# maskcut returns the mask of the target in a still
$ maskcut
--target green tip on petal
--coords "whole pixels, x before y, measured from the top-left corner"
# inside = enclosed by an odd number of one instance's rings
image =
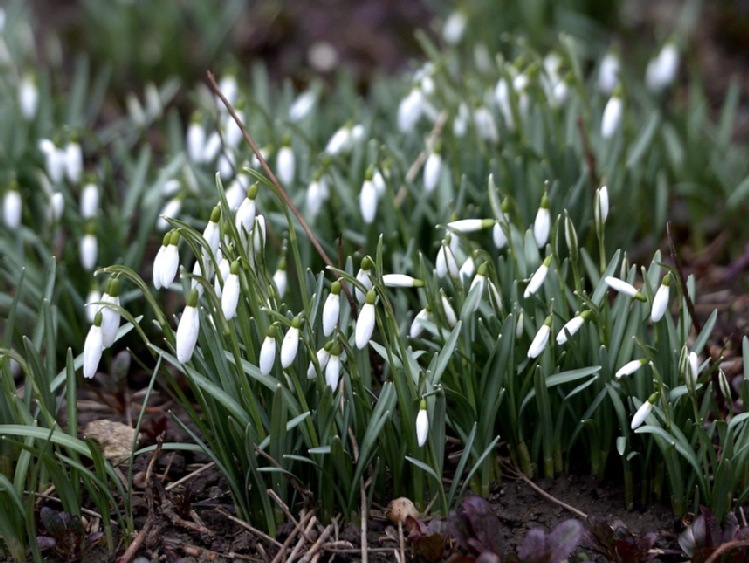
[[[552,256],[550,255],[544,259],[543,265],[548,268],[549,267],[550,267],[552,260]]]
[[[218,223],[221,217],[221,209],[219,205],[218,205],[213,208],[213,209],[211,213],[210,220],[211,222]]]
[[[102,312],[98,310],[94,318],[93,323],[94,326],[101,326],[102,322]]]
[[[634,296],[635,299],[642,302],[647,302],[647,298],[642,292],[638,291]]]
[[[420,410],[426,410],[427,408],[427,403],[426,399],[422,398],[420,401]]]
[[[302,326],[303,322],[303,316],[300,312],[300,314],[293,318],[291,324],[292,328],[294,328],[298,329]]]
[[[330,353],[332,349],[335,344],[335,342],[334,340],[330,340],[326,342],[323,347],[324,351]]]
[[[375,302],[376,298],[376,294],[375,290],[369,290],[366,295],[366,299],[365,303],[368,304],[373,305]]]
[[[113,297],[119,297],[120,283],[118,277],[113,277],[108,280],[107,285],[105,289],[105,293]]]
[[[331,356],[339,356],[340,354],[340,346],[337,341],[333,341],[332,346],[331,344],[330,352]]]
[[[364,270],[371,270],[374,264],[372,259],[368,256],[366,256],[362,259],[361,264],[361,269]]]
[[[282,142],[282,146],[287,147],[289,147],[291,144],[291,135],[288,133],[286,133],[283,138]]]
[[[230,274],[237,275],[239,275],[241,268],[240,258],[236,258],[232,263],[230,267]]]
[[[171,232],[169,243],[170,244],[178,247],[180,239],[180,234],[179,230],[175,229]]]
[[[413,281],[413,287],[415,288],[419,288],[424,287],[425,283],[424,281],[420,279],[414,278]]]
[[[547,316],[544,322],[544,325],[549,326],[551,326],[552,322],[552,316],[550,315],[548,316]]]
[[[269,338],[275,339],[277,336],[277,332],[278,330],[275,324],[271,324],[268,329],[267,336]]]
[[[548,194],[549,193],[545,191],[541,201],[540,207],[545,209],[549,209],[550,207],[550,199]]]
[[[371,181],[373,177],[374,173],[374,169],[373,165],[370,164],[366,169],[364,177],[365,181]]]
[[[258,192],[259,187],[257,182],[253,184],[248,188],[247,197],[247,198],[251,200],[255,200]]]
[[[488,272],[488,263],[484,262],[478,266],[477,271],[477,275],[480,276],[486,277],[486,276]]]
[[[331,285],[331,293],[334,295],[339,295],[341,288],[341,283],[338,281],[334,281]]]
[[[164,236],[162,240],[162,246],[168,246],[170,242],[171,236],[172,231],[170,229]]]

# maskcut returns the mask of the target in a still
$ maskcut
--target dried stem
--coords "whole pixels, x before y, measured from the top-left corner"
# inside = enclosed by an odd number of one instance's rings
[[[592,190],[594,191],[600,187],[600,180],[598,176],[596,161],[592,151],[588,136],[587,135],[582,117],[578,116],[577,121],[577,125],[580,135],[582,143],[584,155],[590,176]]]

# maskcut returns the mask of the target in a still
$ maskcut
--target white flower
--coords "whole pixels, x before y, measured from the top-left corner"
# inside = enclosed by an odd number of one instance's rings
[[[245,237],[250,233],[255,221],[256,213],[256,205],[255,200],[257,189],[254,185],[248,191],[247,197],[242,202],[235,216],[235,226],[239,234]]]
[[[499,137],[495,121],[491,113],[487,108],[482,106],[475,111],[474,118],[474,123],[478,135],[481,139],[492,142],[497,142]]]
[[[366,297],[366,302],[361,310],[356,324],[355,337],[356,346],[360,349],[365,348],[369,342],[372,336],[376,318],[374,302],[376,296],[374,290],[369,290]]]
[[[405,133],[413,131],[424,109],[425,102],[423,94],[418,88],[414,88],[400,103],[398,111],[398,127],[400,131]]]
[[[550,316],[546,318],[544,323],[538,331],[532,341],[527,353],[527,357],[531,359],[535,359],[543,352],[547,345],[550,336],[551,326],[551,318]]]
[[[502,249],[508,244],[508,239],[501,224],[498,222],[496,222],[492,230],[493,240],[495,245],[497,249]]]
[[[307,209],[312,217],[318,215],[329,194],[326,182],[324,178],[311,181],[307,191],[306,198]]]
[[[603,93],[610,94],[614,91],[619,80],[619,71],[620,67],[619,58],[612,53],[607,53],[602,59],[599,67],[598,80],[598,87]]]
[[[179,233],[176,231],[171,231],[165,235],[161,246],[154,260],[153,267],[153,282],[156,289],[170,285],[173,281],[176,275],[179,264],[179,254],[177,245],[179,240]]]
[[[284,145],[280,147],[276,156],[276,170],[278,178],[284,186],[290,186],[294,180],[295,174],[295,156],[292,149],[289,145]]]
[[[234,105],[236,104],[238,88],[236,78],[233,74],[228,74],[221,77],[219,84],[219,88],[226,98],[230,105]],[[221,103],[218,107],[222,107]]]
[[[211,216],[204,230],[202,235],[211,250],[215,255],[219,248],[220,242],[220,229],[219,224],[221,212],[220,207],[216,206],[212,211]]]
[[[442,278],[449,274],[450,276],[455,278],[459,277],[459,271],[454,254],[448,245],[450,241],[443,241],[438,252],[435,263],[435,267],[438,277]]]
[[[176,340],[176,352],[177,358],[180,363],[185,363],[189,361],[192,356],[198,339],[200,318],[197,303],[198,295],[196,290],[191,290],[187,305],[184,310],[177,329]]]
[[[459,273],[460,277],[466,280],[472,278],[475,272],[475,262],[472,256],[468,256],[460,268]]]
[[[170,224],[166,220],[166,218],[175,218],[179,215],[181,208],[181,199],[170,199],[165,205],[160,212],[157,227],[159,231],[164,231],[170,228]]]
[[[468,124],[470,116],[468,108],[465,103],[461,103],[458,109],[457,115],[455,117],[453,125],[453,131],[457,138],[463,137],[466,133],[468,129]]]
[[[39,95],[37,86],[33,77],[29,75],[24,75],[19,85],[19,103],[22,115],[26,120],[30,120],[34,118],[37,110]]]
[[[314,90],[307,90],[299,95],[295,101],[292,104],[289,111],[289,116],[292,121],[298,121],[303,119],[310,113],[316,102],[317,96]]]
[[[429,424],[428,421],[428,412],[426,408],[426,401],[422,400],[419,412],[416,418],[416,434],[418,446],[423,447],[426,443],[428,435]]]
[[[360,303],[364,302],[367,292],[372,289],[373,286],[371,278],[371,269],[373,265],[369,257],[362,258],[361,266],[356,277],[357,281],[365,287],[364,292],[357,287],[355,287],[355,294],[357,299]]]
[[[273,276],[273,281],[276,287],[278,296],[279,298],[283,298],[286,292],[287,287],[288,283],[288,277],[285,268],[279,265],[278,269],[276,271]]]
[[[207,162],[215,160],[221,149],[221,138],[218,132],[214,131],[207,139],[204,150],[203,159],[206,163]]]
[[[444,293],[441,290],[441,301],[447,322],[450,327],[454,327],[457,322],[457,318],[455,312]]]
[[[162,110],[162,103],[158,89],[154,84],[149,82],[145,87],[144,95],[146,104],[146,110],[149,115],[156,117],[160,115]]]
[[[611,138],[618,129],[622,111],[622,99],[615,94],[609,99],[604,109],[601,124],[601,136],[605,139]]]
[[[83,187],[81,196],[80,207],[81,216],[85,219],[89,219],[94,217],[97,215],[99,202],[99,193],[98,186],[92,182]]]
[[[284,337],[281,350],[281,364],[284,369],[288,368],[295,360],[297,353],[300,336],[299,329],[299,321],[295,318],[291,327]]]
[[[648,400],[641,405],[633,417],[631,425],[631,429],[634,430],[640,427],[647,417],[649,416],[653,409],[655,401],[657,400],[657,394],[655,393],[649,397]]]
[[[696,385],[699,374],[698,355],[693,351],[688,354],[689,376],[691,378],[691,382],[692,386]]]
[[[442,159],[439,152],[431,152],[427,158],[425,163],[423,176],[424,188],[427,193],[433,192],[439,181],[442,167]]]
[[[373,222],[377,210],[378,200],[378,192],[371,179],[368,179],[363,182],[359,197],[360,212],[365,223],[370,224]]]
[[[413,320],[410,328],[409,335],[412,338],[418,338],[423,330],[423,323],[427,321],[429,317],[429,312],[427,308],[423,308],[425,309],[420,310]]]
[[[551,220],[548,195],[544,194],[541,204],[537,212],[533,227],[533,232],[538,248],[543,248],[548,240],[551,226]]]
[[[594,218],[596,226],[599,230],[605,224],[609,211],[609,199],[607,186],[603,186],[596,190],[594,208]]]
[[[85,378],[89,379],[93,378],[96,373],[104,348],[101,325],[102,319],[101,313],[97,313],[93,324],[90,328],[84,343],[83,362],[83,374]]]
[[[351,148],[352,142],[351,128],[344,126],[336,131],[330,139],[327,144],[324,152],[331,155],[336,155],[344,152],[348,152]]]
[[[531,277],[527,286],[522,296],[526,299],[537,292],[543,284],[549,269],[551,262],[551,256],[548,256]]]
[[[502,113],[506,125],[510,128],[514,128],[514,120],[510,98],[510,90],[507,82],[505,78],[501,77],[496,84],[494,93],[495,99]]]
[[[383,284],[388,287],[399,288],[423,287],[424,283],[423,281],[404,274],[386,274],[382,276]]]
[[[325,367],[325,378],[326,384],[330,387],[331,391],[335,391],[337,389],[340,375],[340,365],[338,344],[333,344],[329,358]]]
[[[607,285],[614,290],[632,297],[641,301],[646,301],[646,297],[632,285],[618,278],[611,276],[606,276],[604,280]]]
[[[55,222],[59,222],[62,216],[64,208],[64,195],[60,192],[54,192],[50,197],[50,219]]]
[[[634,374],[637,371],[643,366],[647,364],[648,360],[643,358],[630,361],[621,367],[615,374],[615,376],[617,379]]]
[[[9,229],[16,229],[20,226],[22,217],[22,199],[20,193],[14,188],[10,188],[5,194],[3,200],[3,218],[4,222]]]
[[[671,274],[666,274],[654,297],[650,318],[653,323],[659,322],[667,310],[669,298]]]
[[[96,265],[98,257],[98,241],[95,234],[89,233],[85,233],[80,242],[80,258],[82,266],[84,269],[89,271],[94,269]]]
[[[387,186],[386,181],[383,175],[379,170],[375,170],[372,177],[372,182],[377,191],[378,196],[381,197],[386,191]]]
[[[583,325],[587,317],[586,313],[590,314],[587,310],[581,314],[577,315],[568,321],[558,333],[556,338],[557,344],[561,346],[567,342],[568,338],[576,334]]]
[[[649,89],[654,90],[660,90],[673,83],[677,72],[679,61],[679,54],[674,43],[667,43],[662,49],[657,57],[648,64],[646,74],[646,83]]]
[[[524,312],[525,311],[521,310],[518,315],[516,320],[515,331],[515,335],[516,339],[521,338],[524,330]]]
[[[118,309],[120,304],[119,293],[119,280],[116,278],[110,278],[105,289],[104,295],[101,300],[103,303],[113,305],[113,307],[101,306],[102,320],[101,326],[102,332],[103,345],[107,347],[111,346],[114,342],[119,328],[121,314]]]
[[[228,115],[227,114],[224,129],[224,138],[225,146],[230,149],[235,149],[241,142],[243,135],[241,129],[232,116]]]
[[[226,198],[229,209],[236,210],[240,207],[246,196],[246,191],[244,186],[240,181],[235,178],[226,190]]]
[[[255,224],[253,230],[253,248],[256,253],[260,252],[265,248],[266,234],[266,225],[264,215],[257,215],[255,218]]]
[[[93,324],[95,318],[101,307],[98,302],[101,300],[101,295],[97,285],[94,283],[88,293],[85,305],[85,311],[87,319]]]
[[[731,388],[725,373],[722,369],[718,369],[718,377],[719,387],[723,395],[724,399],[730,403],[732,395],[731,394]]]
[[[316,353],[317,364],[318,364],[321,370],[326,370],[325,369],[330,358],[329,344],[324,347],[319,349]],[[307,378],[311,380],[315,379],[317,371],[314,361],[310,361],[308,368],[307,374]]]
[[[199,117],[196,114],[193,121],[189,124],[187,132],[187,152],[190,159],[195,162],[201,162],[205,160],[204,156],[205,152],[206,137],[206,133],[202,125],[199,121]]]
[[[331,292],[326,299],[323,309],[322,321],[323,325],[323,333],[326,337],[330,336],[338,324],[338,320],[340,308],[340,282],[335,281],[331,286]]]
[[[464,33],[467,22],[465,15],[459,11],[455,11],[449,15],[442,28],[442,37],[445,42],[452,45],[459,43]]]
[[[65,172],[70,182],[77,185],[80,180],[83,170],[83,156],[81,148],[77,142],[71,141],[66,146],[64,153]]]
[[[267,375],[271,372],[276,356],[277,343],[275,337],[276,333],[276,329],[273,324],[269,329],[267,335],[262,344],[259,359],[259,367],[262,374]]]
[[[475,232],[492,226],[496,224],[496,221],[492,219],[466,219],[453,221],[447,223],[447,228],[454,231],[465,233]]]
[[[227,258],[222,256],[217,258],[218,260],[218,270],[214,276],[214,290],[217,297],[221,298],[223,294],[223,286],[229,275],[231,268],[231,264]]]
[[[221,305],[223,314],[227,320],[231,319],[235,317],[240,294],[240,282],[238,274],[239,266],[238,260],[231,265],[230,272],[224,283],[221,296]]]

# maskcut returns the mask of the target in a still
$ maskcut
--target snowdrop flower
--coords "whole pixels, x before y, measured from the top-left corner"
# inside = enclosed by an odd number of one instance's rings
[[[135,126],[140,127],[144,127],[147,121],[147,117],[142,105],[136,96],[129,92],[126,97],[126,105],[130,119]]]
[[[235,227],[244,240],[251,231],[256,217],[256,204],[255,200],[257,195],[258,187],[256,183],[248,188],[247,196],[242,202],[235,216]]]
[[[199,296],[202,296],[204,290],[203,285],[197,278],[203,275],[203,270],[201,266],[202,262],[200,260],[196,260],[193,265],[192,272],[191,289],[197,289]],[[206,269],[208,269],[208,265],[205,265]],[[209,275],[207,271],[206,274]]]
[[[19,87],[18,97],[22,116],[27,120],[32,120],[36,115],[38,104],[39,94],[35,78],[31,75],[27,74],[22,77]]]
[[[56,223],[59,222],[62,216],[64,208],[64,195],[60,192],[53,192],[50,197],[50,220]]]
[[[574,336],[584,324],[586,320],[590,318],[592,312],[588,310],[585,310],[568,321],[558,333],[556,338],[557,344],[561,346],[567,342],[569,337]]]
[[[200,114],[195,112],[188,127],[187,134],[187,153],[190,159],[194,162],[202,162],[205,160],[206,132],[200,120]]]
[[[451,305],[449,301],[441,289],[441,301],[447,322],[450,327],[454,327],[457,322],[457,317],[454,310]]]
[[[482,106],[474,112],[474,124],[479,137],[484,140],[496,143],[499,137],[495,121],[490,111],[486,107]]]
[[[524,311],[521,309],[517,317],[515,328],[515,335],[516,339],[520,339],[522,337],[524,329]]]
[[[160,115],[162,111],[162,104],[160,94],[157,87],[153,83],[149,82],[145,87],[144,95],[146,108],[146,112],[151,116],[156,117]]]
[[[227,114],[224,126],[224,143],[226,148],[231,150],[230,154],[234,154],[232,149],[236,149],[242,141],[243,134],[233,117]]]
[[[400,103],[398,111],[398,125],[399,131],[405,133],[413,131],[423,112],[425,103],[424,96],[420,89],[414,87],[411,91]]]
[[[360,211],[363,219],[366,224],[371,224],[375,218],[379,197],[377,188],[373,185],[371,168],[368,171],[362,186],[359,197]]]
[[[414,287],[418,288],[424,286],[424,282],[411,276],[400,274],[386,274],[382,276],[383,284],[388,287],[397,288],[412,288]]]
[[[180,236],[178,230],[172,230],[165,235],[161,247],[154,260],[153,269],[153,282],[156,289],[168,286],[173,282],[177,272],[179,264],[179,258],[178,245]]]
[[[335,155],[350,151],[352,144],[351,125],[345,125],[335,132],[326,145],[324,152],[331,155]]]
[[[99,301],[101,300],[101,296],[98,284],[96,281],[92,281],[92,284],[86,299],[85,306],[86,319],[93,324],[95,318],[100,309]]]
[[[496,84],[494,94],[495,100],[502,114],[506,126],[512,129],[514,126],[514,121],[510,97],[510,90],[507,81],[504,77],[501,77]]]
[[[277,329],[275,325],[270,325],[267,335],[262,344],[259,359],[259,366],[260,370],[263,375],[268,375],[271,371],[275,362],[277,345],[276,339],[277,333]]]
[[[442,278],[449,274],[451,277],[455,278],[459,277],[459,271],[453,251],[450,248],[450,239],[453,237],[447,237],[442,242],[435,261],[435,269],[438,277]]]
[[[255,223],[252,234],[253,238],[253,249],[256,254],[260,252],[264,249],[266,240],[266,225],[264,216],[260,214],[255,217]]]
[[[216,205],[213,209],[209,220],[202,234],[203,237],[211,251],[215,255],[219,249],[220,241],[220,228],[219,223],[221,215],[221,209],[219,205]]]
[[[449,15],[442,28],[442,37],[445,42],[451,45],[454,45],[460,42],[463,36],[467,22],[466,16],[458,10]]]
[[[470,117],[468,108],[465,103],[461,103],[458,108],[458,112],[454,119],[453,126],[453,131],[456,137],[460,138],[464,136],[468,129],[468,125]]]
[[[428,430],[429,426],[428,421],[428,416],[426,400],[422,399],[420,402],[420,408],[416,418],[416,434],[418,446],[423,447],[426,443],[428,435]]]
[[[697,353],[693,351],[687,355],[689,371],[688,372],[688,376],[692,387],[696,385],[699,374],[699,365]]]
[[[456,232],[467,233],[475,232],[483,229],[491,227],[497,223],[494,219],[466,219],[453,221],[447,223],[447,228]]]
[[[325,369],[330,358],[330,350],[332,345],[329,341],[325,346],[317,351],[316,356],[317,363],[321,370],[326,370]],[[307,373],[307,378],[313,381],[316,377],[317,370],[314,362],[310,361]]]
[[[667,310],[669,298],[671,275],[669,272],[663,279],[654,297],[650,316],[651,322],[656,323],[661,320]]]
[[[232,74],[227,74],[220,79],[219,88],[229,102],[232,106],[236,105],[238,91],[236,77]],[[223,104],[219,103],[218,106],[223,108]]]
[[[579,253],[579,246],[577,233],[573,223],[566,209],[564,210],[564,232],[565,240],[572,262],[575,263],[578,261]]]
[[[500,222],[496,222],[493,227],[492,231],[493,241],[497,249],[500,250],[507,246],[508,239]]]
[[[80,180],[83,170],[83,156],[81,147],[76,141],[70,141],[65,148],[64,153],[64,170],[67,177],[72,184],[77,185]]]
[[[179,215],[181,208],[181,199],[170,199],[165,205],[160,212],[157,227],[159,231],[164,231],[170,228],[171,226],[166,219],[169,218],[175,218]]]
[[[475,266],[475,262],[472,256],[468,256],[460,268],[459,272],[459,276],[463,279],[468,279],[472,278],[476,270]]]
[[[230,210],[235,211],[240,207],[246,196],[246,191],[243,184],[235,178],[226,190],[226,197],[228,206]]]
[[[273,281],[275,285],[277,290],[277,294],[279,298],[283,298],[285,294],[288,283],[288,278],[286,270],[286,263],[285,258],[280,258],[276,271],[273,276]]]
[[[618,92],[615,91],[612,97],[610,98],[605,106],[601,122],[601,136],[605,139],[610,139],[618,129],[621,118],[622,110],[622,101]]]
[[[98,186],[94,183],[91,182],[86,184],[83,189],[81,194],[80,211],[82,218],[87,219],[93,218],[98,214],[99,198],[99,193]]]
[[[215,131],[209,135],[206,141],[205,147],[203,152],[202,159],[205,162],[214,161],[218,155],[221,150],[221,138],[220,134],[216,131]]]
[[[88,333],[84,343],[84,351],[83,374],[86,379],[92,379],[96,373],[104,348],[101,324],[102,322],[102,313],[98,311],[95,316],[94,321]]]
[[[376,169],[373,174],[372,178],[372,182],[375,187],[377,191],[378,197],[382,197],[385,193],[387,188],[386,180],[381,171]]]
[[[545,192],[542,198],[540,206],[537,212],[533,227],[533,232],[538,248],[540,249],[544,247],[548,239],[551,227],[550,204],[548,193]]]
[[[440,177],[442,165],[442,161],[439,143],[437,143],[433,151],[428,155],[424,167],[423,180],[426,193],[432,193],[438,184]]]
[[[365,290],[363,291],[357,287],[355,287],[355,294],[359,303],[363,303],[367,292],[372,289],[373,286],[371,278],[373,264],[371,258],[365,256],[362,260],[359,271],[358,272],[356,278],[359,283],[364,286]]]
[[[214,275],[214,290],[218,298],[222,298],[223,294],[223,287],[230,274],[231,264],[227,258],[223,256],[217,256],[218,264],[218,270]]]
[[[334,343],[331,348],[329,357],[325,369],[325,379],[326,383],[330,388],[334,393],[338,386],[340,374],[340,358],[339,360],[340,348],[338,343]]]
[[[98,255],[98,241],[96,235],[92,232],[88,232],[81,238],[79,251],[81,263],[83,268],[88,271],[93,270],[96,266]],[[93,226],[88,229],[93,231]]]
[[[643,366],[649,363],[649,362],[646,358],[639,359],[633,360],[625,364],[615,373],[615,377],[618,379],[634,374],[637,371]]]
[[[239,277],[240,267],[240,260],[236,259],[231,265],[229,274],[225,280],[221,296],[221,304],[222,312],[228,321],[236,316],[236,311],[240,295],[240,281]]]
[[[731,392],[731,388],[726,376],[725,372],[719,368],[718,371],[718,378],[719,386],[720,390],[723,395],[724,399],[730,402],[732,396]]]
[[[374,290],[369,290],[366,295],[366,302],[361,310],[356,324],[355,337],[356,346],[360,349],[365,348],[369,342],[372,336],[376,318],[374,302],[376,298],[376,294]]]
[[[291,327],[286,334],[282,342],[281,355],[281,363],[283,368],[286,369],[293,363],[297,355],[300,336],[301,316],[297,316],[292,321]]]
[[[16,229],[20,226],[22,218],[22,199],[20,193],[15,187],[11,187],[5,194],[3,198],[3,221],[9,229]]]
[[[652,411],[655,403],[658,397],[658,393],[653,393],[646,402],[641,405],[633,417],[631,425],[631,429],[634,430],[640,427]]]
[[[522,296],[526,299],[535,294],[542,286],[550,267],[552,259],[552,256],[547,256],[544,261],[534,273],[531,277],[525,290]]]
[[[198,297],[198,292],[195,290],[191,290],[188,296],[187,303],[179,322],[176,335],[176,352],[177,360],[183,364],[189,361],[193,354],[199,333],[200,319],[199,311],[197,307]]]
[[[317,100],[317,93],[313,90],[307,90],[299,95],[292,104],[289,110],[289,116],[291,121],[299,121],[305,118],[310,112],[314,106]]]
[[[106,306],[101,307],[102,319],[101,325],[103,346],[107,347],[111,346],[115,341],[120,324],[121,314],[118,308],[120,304],[119,293],[119,282],[118,278],[110,278],[105,286],[105,291],[101,301],[105,304],[113,305],[110,307]]]
[[[597,230],[602,229],[608,216],[609,210],[609,199],[607,186],[603,186],[596,190],[594,208],[594,219]]]
[[[306,195],[306,203],[309,214],[313,217],[317,216],[329,195],[327,184],[324,177],[320,177],[313,180],[309,186]]]
[[[535,359],[543,352],[547,345],[550,335],[552,319],[550,315],[545,319],[544,323],[538,331],[532,341],[527,353],[527,357],[530,359]]]
[[[478,268],[477,273],[472,282],[469,288],[469,293],[475,286],[479,286],[479,293],[483,293],[484,288],[487,283],[487,277],[488,267],[486,263],[482,263]]]
[[[675,45],[669,41],[662,49],[656,58],[648,64],[646,74],[646,83],[649,89],[657,91],[662,89],[668,86],[674,82],[677,72],[679,61],[679,54]]]
[[[618,292],[623,293],[631,297],[644,302],[648,299],[632,285],[618,278],[611,276],[606,276],[603,281],[611,288]]]
[[[323,325],[323,333],[326,337],[330,336],[337,326],[338,322],[340,307],[340,294],[341,286],[340,282],[336,281],[331,284],[331,292],[326,299],[323,309],[322,321]]]
[[[409,336],[414,339],[419,337],[423,329],[423,323],[429,319],[429,308],[424,308],[417,313],[412,322],[409,332]]]
[[[281,147],[280,147],[276,156],[276,169],[277,175],[282,184],[286,186],[290,186],[294,180],[296,167],[295,166],[295,156],[290,144],[290,139],[287,135]]]
[[[599,67],[598,80],[598,89],[607,94],[611,94],[616,87],[619,81],[620,62],[618,57],[612,53],[607,53],[602,59]]]

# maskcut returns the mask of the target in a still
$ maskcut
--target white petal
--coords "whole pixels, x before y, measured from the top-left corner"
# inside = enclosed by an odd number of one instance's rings
[[[661,284],[654,297],[651,313],[651,321],[655,323],[659,321],[664,315],[668,306],[669,296],[669,286]]]
[[[6,225],[10,229],[15,229],[19,227],[21,223],[22,213],[22,200],[18,191],[14,189],[10,189],[5,194],[3,201],[3,219]]]
[[[176,350],[177,358],[180,363],[186,363],[192,357],[199,333],[199,312],[196,307],[186,306],[179,323],[176,336]]]
[[[365,223],[370,224],[373,222],[377,210],[378,200],[377,190],[371,180],[365,180],[362,186],[359,198],[360,210]]]
[[[548,208],[540,207],[537,212],[537,213],[533,228],[534,237],[536,241],[538,248],[543,248],[548,240],[551,224],[550,212]]]
[[[83,373],[84,377],[88,379],[93,378],[97,370],[102,354],[104,348],[103,343],[102,331],[100,326],[92,325],[88,333],[84,343],[84,354]]]
[[[98,240],[94,234],[85,234],[81,240],[80,245],[80,257],[82,266],[86,270],[93,270],[96,266],[98,255]]]
[[[370,340],[372,335],[375,323],[375,309],[373,304],[367,302],[361,310],[359,316],[356,326],[355,337],[355,341],[358,348],[362,349],[366,347]]]
[[[578,315],[569,320],[559,332],[556,338],[558,345],[562,345],[566,343],[568,339],[568,333],[570,337],[575,334],[582,326],[585,323],[584,318]]]
[[[284,186],[290,186],[294,180],[295,172],[295,160],[293,150],[288,146],[282,146],[279,150],[276,159],[276,171],[278,178]]]
[[[108,347],[112,345],[116,337],[119,327],[121,315],[117,309],[104,306],[101,307],[102,319],[101,325],[102,333],[102,338],[104,347]],[[119,297],[115,297],[105,293],[101,300],[102,302],[109,303],[116,306],[120,305]]]
[[[81,197],[80,208],[81,216],[86,219],[95,217],[98,213],[99,197],[98,185],[91,183],[93,184],[88,184],[83,188]]]
[[[653,408],[653,404],[647,401],[642,404],[633,417],[631,425],[631,429],[634,430],[641,426],[642,424],[651,412]]]
[[[338,324],[338,320],[340,308],[340,295],[337,295],[330,293],[326,299],[323,310],[323,333],[326,337],[330,336]]]
[[[428,424],[428,413],[426,409],[420,409],[416,419],[416,432],[417,442],[419,447],[423,447],[427,441],[429,425]]]
[[[326,384],[334,391],[337,389],[340,375],[340,363],[339,356],[331,354],[331,355],[325,368],[325,376]]]
[[[616,97],[610,98],[605,107],[601,123],[601,136],[605,139],[611,138],[618,129],[622,110],[622,103],[620,98]]]
[[[424,188],[427,193],[433,192],[439,181],[442,165],[442,160],[440,154],[432,153],[427,158],[425,163],[423,176]]]
[[[259,362],[259,366],[260,370],[263,375],[268,375],[272,369],[273,365],[275,361],[277,344],[275,338],[270,337],[266,337],[263,342],[260,353]]]
[[[548,272],[548,266],[544,263],[538,268],[531,278],[524,292],[523,297],[527,298],[536,293],[542,285]]]
[[[536,334],[531,344],[527,353],[528,358],[533,359],[537,358],[545,349],[549,339],[550,333],[550,327],[548,324],[544,324]]]
[[[236,311],[240,293],[240,284],[239,277],[234,274],[230,274],[225,281],[221,297],[221,305],[224,316],[228,320],[234,318],[236,315]]]
[[[281,355],[281,364],[284,369],[288,368],[294,361],[297,355],[299,340],[299,328],[291,327],[284,337],[282,344]]]

